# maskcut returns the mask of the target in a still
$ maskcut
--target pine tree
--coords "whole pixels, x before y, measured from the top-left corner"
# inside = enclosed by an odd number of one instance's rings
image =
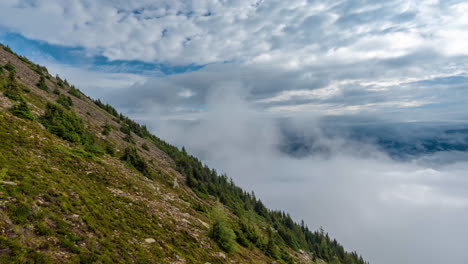
[[[266,246],[265,253],[269,256],[275,259],[279,258],[278,257],[278,250],[275,244],[274,238],[274,234],[272,228],[268,228],[268,242]]]
[[[236,236],[234,232],[231,228],[227,217],[221,204],[219,204],[215,207],[214,207],[210,214],[210,216],[212,223],[209,233],[209,236],[214,239],[221,248],[227,252],[235,251],[235,244]]]

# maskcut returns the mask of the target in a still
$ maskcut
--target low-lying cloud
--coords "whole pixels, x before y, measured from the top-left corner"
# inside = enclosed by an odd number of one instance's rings
[[[210,93],[202,119],[188,121],[160,119],[158,112],[147,113],[148,121],[156,134],[169,141],[186,148],[211,166],[233,178],[235,182],[247,190],[253,190],[269,207],[290,212],[296,220],[304,219],[309,226],[315,229],[321,226],[350,250],[356,250],[372,263],[464,263],[468,257],[466,246],[468,242],[468,230],[465,225],[468,219],[468,195],[465,190],[468,186],[466,175],[468,160],[463,158],[457,160],[452,157],[467,157],[463,152],[443,152],[424,155],[403,161],[397,161],[391,158],[377,146],[337,136],[330,137],[321,126],[320,117],[310,118],[303,117],[289,118],[289,126],[306,135],[313,135],[317,145],[327,150],[299,158],[281,152],[279,146],[282,140],[282,134],[277,117],[258,111],[245,99],[248,95],[239,93],[238,83],[226,83],[216,93]],[[448,163],[440,162],[444,155],[450,155]]]

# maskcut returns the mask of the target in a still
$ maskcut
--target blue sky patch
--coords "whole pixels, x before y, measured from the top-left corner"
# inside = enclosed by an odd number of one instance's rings
[[[206,65],[197,65],[193,64],[178,66],[173,66],[162,63],[151,63],[134,60],[109,60],[107,57],[99,55],[91,56],[87,54],[84,48],[78,47],[71,47],[56,45],[41,41],[29,39],[19,34],[0,30],[0,42],[11,47],[16,53],[27,57],[36,62],[43,61],[52,61],[61,64],[82,67],[84,66],[93,70],[97,71],[117,73],[128,73],[146,75],[153,75],[156,73],[161,73],[165,75],[179,74],[199,70]]]

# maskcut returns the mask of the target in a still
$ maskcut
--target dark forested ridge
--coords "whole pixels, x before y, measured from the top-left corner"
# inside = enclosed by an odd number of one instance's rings
[[[4,141],[2,153],[13,147],[22,153],[34,153],[47,150],[50,157],[54,157],[76,171],[66,174],[77,179],[67,180],[64,191],[56,191],[64,186],[57,185],[53,187],[36,175],[32,175],[30,180],[36,182],[39,191],[42,187],[45,193],[55,192],[62,193],[84,179],[100,190],[112,190],[113,195],[122,195],[128,187],[134,185],[127,182],[117,185],[104,168],[121,175],[116,165],[121,163],[153,184],[159,184],[156,190],[165,189],[179,197],[180,204],[189,204],[189,208],[184,208],[186,217],[210,222],[209,230],[201,231],[204,227],[187,226],[187,230],[179,231],[171,211],[171,221],[155,220],[148,222],[144,219],[154,217],[154,213],[149,213],[148,208],[160,206],[148,200],[154,194],[150,191],[137,199],[128,194],[125,199],[133,200],[132,205],[143,203],[141,211],[136,210],[130,211],[120,205],[115,205],[116,210],[128,212],[115,218],[113,210],[102,204],[117,202],[102,192],[94,198],[90,190],[73,191],[82,197],[76,201],[60,200],[62,194],[46,195],[48,203],[58,201],[58,207],[28,207],[28,202],[43,198],[42,194],[23,188],[25,179],[17,175],[22,173],[21,157],[10,156],[0,159],[0,169],[10,168],[1,172],[0,182],[14,184],[0,184],[0,199],[7,201],[0,206],[0,212],[8,221],[0,222],[0,226],[3,230],[27,228],[28,223],[34,229],[25,232],[41,243],[26,243],[19,231],[0,235],[0,260],[21,263],[50,263],[63,261],[57,252],[65,250],[69,256],[65,261],[88,263],[136,262],[147,263],[159,259],[164,261],[185,259],[188,263],[198,263],[197,258],[216,263],[222,263],[231,258],[250,263],[262,263],[275,260],[280,263],[314,263],[322,261],[329,263],[366,263],[358,253],[345,251],[342,245],[322,230],[311,231],[304,222],[297,223],[285,212],[270,210],[252,193],[244,191],[229,178],[204,165],[199,159],[151,134],[148,129],[118,112],[115,108],[98,100],[92,100],[59,76],[51,77],[46,68],[35,64],[23,57],[15,54],[7,46],[0,46],[5,51],[14,56],[30,70],[31,74],[22,67],[21,79],[17,74],[18,69],[10,62],[0,63],[0,89],[10,103],[9,112],[21,121],[16,121],[7,114],[1,114],[2,122],[17,122],[22,129],[38,129],[35,124],[41,124],[48,132],[42,136],[53,143],[53,147],[45,145],[40,149],[25,139],[11,138],[7,126],[3,126],[0,135]],[[154,241],[146,239],[144,243],[157,243],[161,248],[150,248],[136,244],[135,240],[110,238],[108,233],[130,234],[143,237],[142,232],[153,232],[161,238]],[[90,207],[99,207],[94,203],[100,203],[102,216],[93,212],[80,224],[59,220],[62,213],[85,218]],[[49,181],[64,181],[62,173],[58,176],[55,167],[40,173],[41,177],[50,177]],[[199,250],[200,233],[214,243],[203,251]],[[184,178],[188,191],[178,190],[177,174]],[[85,175],[80,172],[77,162],[93,169]],[[122,181],[136,181],[129,174],[122,175]],[[43,248],[46,238],[59,241]],[[32,164],[42,165],[43,154],[38,155],[42,158],[33,160]],[[101,219],[107,219],[113,226],[103,223]],[[228,255],[216,253],[216,247]],[[15,169],[10,169],[15,162],[19,162]],[[148,188],[144,183],[137,190]],[[166,166],[165,155],[171,159]],[[81,224],[86,232],[78,228]],[[117,187],[124,190],[115,191]]]

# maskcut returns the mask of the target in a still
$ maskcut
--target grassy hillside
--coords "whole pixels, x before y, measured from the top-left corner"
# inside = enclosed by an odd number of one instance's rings
[[[274,263],[366,263],[355,253],[346,253],[342,246],[322,231],[312,232],[303,224],[294,223],[287,213],[268,210],[255,196],[240,189],[227,177],[203,165],[198,159],[152,135],[146,128],[120,114],[111,106],[89,98],[64,79],[51,76],[46,69],[12,52],[8,47],[0,46],[0,263]]]

